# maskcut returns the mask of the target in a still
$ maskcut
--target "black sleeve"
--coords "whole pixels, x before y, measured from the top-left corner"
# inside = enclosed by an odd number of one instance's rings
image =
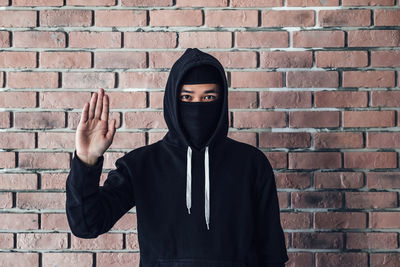
[[[100,235],[109,231],[120,218],[128,211],[135,206],[134,192],[129,167],[123,157],[118,159],[115,164],[117,167],[109,172],[103,186],[99,186],[100,178],[102,171],[104,156],[99,157],[95,165],[90,166],[81,161],[77,155],[75,150],[71,165],[71,169],[66,181],[66,212],[68,223],[73,234],[78,237],[83,238],[95,238]]]
[[[288,259],[284,233],[280,220],[280,211],[277,193],[275,178],[271,165],[267,162],[267,168],[262,176],[257,178],[256,187],[257,185],[256,224],[256,243],[259,266],[266,267],[283,267]]]

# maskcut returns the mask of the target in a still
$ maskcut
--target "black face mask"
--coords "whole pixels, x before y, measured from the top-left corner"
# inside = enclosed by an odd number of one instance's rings
[[[215,130],[220,116],[220,111],[222,103],[221,101],[222,97],[218,97],[216,100],[207,102],[186,102],[179,100],[179,110],[180,120],[182,124],[183,130],[191,143],[195,148],[200,149],[204,146],[206,142],[211,136]]]

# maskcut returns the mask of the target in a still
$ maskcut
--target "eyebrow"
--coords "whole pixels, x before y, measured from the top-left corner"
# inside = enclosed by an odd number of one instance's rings
[[[203,93],[217,93],[216,89],[209,89],[211,90],[207,90]],[[183,89],[182,92],[189,93],[195,93],[192,91],[190,91]]]

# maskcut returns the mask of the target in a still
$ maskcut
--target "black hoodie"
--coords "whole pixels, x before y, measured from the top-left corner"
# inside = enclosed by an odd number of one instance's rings
[[[69,225],[73,234],[81,238],[94,238],[109,231],[120,218],[132,208],[136,206],[138,240],[140,251],[140,267],[214,267],[247,266],[274,267],[283,266],[288,259],[283,230],[281,226],[276,186],[273,170],[265,154],[254,146],[228,138],[228,88],[224,68],[216,58],[196,48],[188,48],[172,67],[166,85],[163,106],[163,111],[168,130],[163,139],[155,143],[134,149],[116,161],[116,168],[109,172],[103,186],[99,186],[104,156],[100,157],[94,166],[88,166],[77,157],[75,150],[66,184],[66,212]],[[222,110],[214,132],[203,149],[190,148],[178,121],[178,94],[180,94],[179,82],[188,69],[199,64],[211,64],[219,70],[223,81]],[[209,220],[209,230],[206,223],[207,216]],[[189,215],[187,205],[191,206]]]

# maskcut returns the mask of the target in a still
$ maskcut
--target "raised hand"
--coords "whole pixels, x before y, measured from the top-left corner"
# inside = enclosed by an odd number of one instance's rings
[[[104,94],[104,89],[100,88],[99,93],[95,92],[92,96],[90,102],[85,103],[77,129],[75,139],[77,156],[88,165],[94,165],[99,157],[102,156],[112,143],[114,135],[116,131],[115,127],[116,121],[115,119],[108,121],[109,113],[109,96]]]

